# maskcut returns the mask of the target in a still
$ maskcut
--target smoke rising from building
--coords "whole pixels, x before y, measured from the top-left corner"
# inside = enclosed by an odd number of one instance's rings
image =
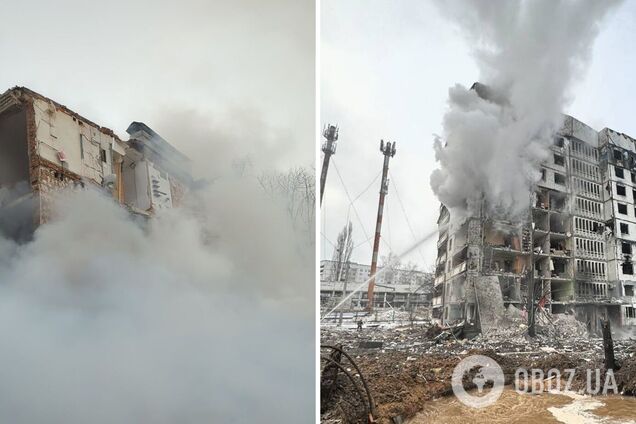
[[[439,167],[432,174],[430,180],[434,193],[451,211],[451,216],[459,218],[478,214],[480,207],[485,204],[488,212],[513,218],[526,214],[529,206],[529,187],[540,178],[539,163],[546,159],[553,134],[560,127],[564,108],[571,99],[573,84],[583,76],[590,57],[592,46],[605,17],[621,1],[533,1],[483,2],[468,0],[457,2],[438,2],[441,12],[459,28],[468,41],[480,71],[479,83],[470,89],[458,84],[449,89],[448,109],[443,120],[443,135],[435,138],[434,148]]]
[[[314,309],[313,305],[314,247],[303,226],[293,222],[307,217],[290,217],[287,194],[265,190],[254,175],[271,169],[255,160],[253,173],[213,172],[214,180],[192,191],[182,207],[163,211],[146,222],[136,222],[110,198],[92,189],[60,193],[51,222],[38,229],[32,242],[20,245],[0,237],[0,380],[0,421],[13,423],[214,422],[312,422],[314,404]],[[233,153],[217,149],[213,162],[231,163]],[[195,160],[206,160],[202,153]]]

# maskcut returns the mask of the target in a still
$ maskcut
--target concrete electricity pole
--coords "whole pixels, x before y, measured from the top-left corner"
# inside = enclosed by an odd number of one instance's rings
[[[331,155],[335,154],[336,150],[336,142],[338,139],[338,127],[333,125],[327,125],[323,131],[322,135],[325,137],[326,141],[322,145],[322,151],[324,155],[322,168],[320,182],[320,204],[322,204],[324,190],[329,163]]]
[[[381,139],[380,150],[384,156],[383,170],[380,190],[379,201],[373,249],[371,268],[370,272],[372,277],[369,283],[368,290],[368,302],[367,309],[372,312],[373,308],[373,304],[375,281],[375,275],[377,271],[377,263],[380,239],[384,202],[385,197],[388,192],[388,177],[389,162],[390,158],[394,156],[396,152],[396,143],[387,142],[386,144]]]

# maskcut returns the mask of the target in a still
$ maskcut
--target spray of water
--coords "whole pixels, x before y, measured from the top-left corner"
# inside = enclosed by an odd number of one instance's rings
[[[330,310],[323,314],[319,322],[321,322],[328,316],[345,304],[351,297],[363,288],[368,286],[369,283],[375,278],[390,270],[390,267],[386,266],[381,269],[371,276],[365,281],[357,286],[339,302]],[[396,256],[395,261],[398,261],[407,256],[417,249],[423,244],[429,240],[437,234],[438,234],[438,230],[436,230],[431,232],[400,254]]]

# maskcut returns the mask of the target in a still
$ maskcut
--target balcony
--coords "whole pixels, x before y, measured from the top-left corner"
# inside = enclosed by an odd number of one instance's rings
[[[440,234],[440,236],[437,243],[437,248],[440,248],[448,239],[448,233],[446,230],[444,233]]]

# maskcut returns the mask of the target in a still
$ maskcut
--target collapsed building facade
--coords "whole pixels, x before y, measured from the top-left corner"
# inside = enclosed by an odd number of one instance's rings
[[[112,130],[96,124],[58,103],[27,88],[15,87],[0,95],[0,231],[7,237],[20,241],[29,240],[37,226],[49,220],[54,191],[70,187],[99,189],[112,196],[114,200],[134,214],[148,216],[160,209],[173,207],[179,203],[190,184],[189,160],[143,123],[133,122],[127,130],[131,138],[122,141]]]
[[[485,321],[495,322],[488,315],[495,309],[512,305],[523,310],[528,303],[528,288],[534,286],[534,298],[539,307],[554,314],[572,313],[592,331],[599,331],[600,319],[609,319],[613,325],[633,331],[636,327],[636,298],[633,293],[636,283],[633,260],[636,249],[636,139],[607,128],[599,132],[570,116],[565,116],[563,126],[554,139],[549,159],[541,165],[541,179],[531,193],[531,206],[525,222],[512,222],[493,218],[483,212],[460,223],[454,223],[448,209],[441,204],[438,222],[439,233],[433,295],[433,318],[446,325],[462,322],[484,326]]]

